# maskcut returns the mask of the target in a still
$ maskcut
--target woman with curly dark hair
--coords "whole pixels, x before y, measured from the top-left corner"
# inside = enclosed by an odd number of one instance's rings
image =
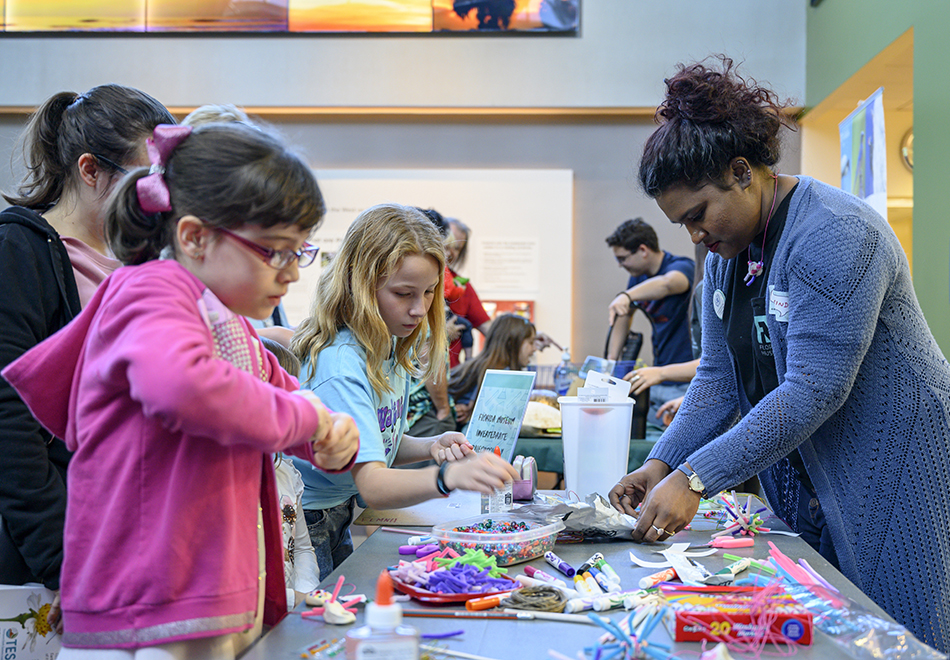
[[[887,221],[861,200],[808,177],[776,174],[782,127],[794,124],[774,92],[738,74],[732,61],[722,56],[718,63],[683,66],[667,82],[666,98],[657,113],[658,129],[646,142],[639,171],[641,185],[668,217],[711,251],[705,262],[701,363],[678,414],[641,468],[623,478],[609,493],[615,508],[630,513],[643,502],[634,541],[665,540],[692,520],[701,499],[758,474],[771,507],[817,551],[919,638],[945,652],[950,644],[950,538],[945,532],[950,511],[950,368],[926,323],[914,292],[906,257]],[[903,584],[926,585],[925,589],[894,588],[897,574]]]

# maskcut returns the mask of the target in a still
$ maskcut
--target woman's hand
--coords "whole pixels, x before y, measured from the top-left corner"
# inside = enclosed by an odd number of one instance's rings
[[[636,507],[647,498],[653,488],[665,477],[670,473],[670,467],[658,459],[650,459],[640,468],[622,478],[609,492],[610,503],[620,512],[630,515],[635,516]]]
[[[631,300],[624,292],[616,296],[610,304],[608,311],[609,314],[608,325],[612,326],[617,317],[626,316],[631,315]]]
[[[639,394],[646,389],[652,386],[660,383],[668,379],[664,376],[663,367],[644,367],[634,370],[626,374],[623,379],[632,383],[632,394]]]
[[[444,483],[451,490],[459,489],[489,494],[494,490],[502,488],[506,482],[511,482],[521,477],[508,462],[492,453],[488,452],[482,452],[477,454],[473,453],[463,460],[453,462],[444,472]]]
[[[695,517],[701,498],[700,494],[689,489],[686,475],[678,470],[674,470],[648,493],[642,506],[637,526],[632,533],[632,537],[635,542],[652,542],[665,540],[685,527]]]
[[[685,397],[684,395],[664,403],[658,410],[656,416],[657,419],[661,420],[664,425],[668,426],[677,413],[681,406]]]
[[[358,429],[353,418],[344,413],[330,413],[329,431],[323,441],[313,441],[313,449],[317,466],[326,470],[339,470],[347,466],[359,449],[359,434]]]
[[[430,447],[430,453],[433,459],[440,465],[446,461],[458,461],[474,453],[474,448],[467,440],[463,434],[458,432],[446,432],[434,439]]]
[[[456,408],[456,420],[459,425],[463,424],[469,421],[470,416],[473,406],[471,403],[456,403],[455,410]]]

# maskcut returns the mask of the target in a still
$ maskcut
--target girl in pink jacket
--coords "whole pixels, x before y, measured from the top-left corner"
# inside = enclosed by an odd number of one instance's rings
[[[264,622],[273,624],[287,611],[272,452],[284,450],[330,472],[350,469],[358,447],[358,434],[351,417],[329,412],[311,392],[298,392],[298,382],[281,369],[243,317],[263,318],[271,314],[302,266],[312,263],[317,250],[304,241],[322,219],[326,207],[309,167],[264,131],[238,124],[214,124],[195,129],[166,125],[157,127],[148,147],[152,168],[133,171],[120,183],[106,216],[106,236],[116,256],[126,265],[104,281],[86,308],[73,322],[2,371],[40,422],[75,452],[70,465],[62,586],[64,660],[98,657],[133,658],[145,649],[149,658],[233,657],[244,650]]]

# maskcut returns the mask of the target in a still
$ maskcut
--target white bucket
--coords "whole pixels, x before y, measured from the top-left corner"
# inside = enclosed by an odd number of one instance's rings
[[[569,491],[573,491],[583,500],[588,494],[596,492],[607,498],[609,491],[627,472],[632,416],[635,400],[616,401],[595,403],[583,401],[576,397],[558,397],[561,413],[565,487]]]

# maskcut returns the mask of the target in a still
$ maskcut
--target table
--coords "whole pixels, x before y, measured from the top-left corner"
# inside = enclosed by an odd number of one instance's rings
[[[574,658],[579,649],[596,642],[603,630],[591,625],[543,621],[522,621],[408,617],[403,621],[425,633],[441,633],[464,629],[464,636],[441,642],[449,649],[501,660],[519,659],[524,660],[548,658],[549,647]],[[302,604],[246,652],[241,660],[259,660],[300,659],[302,649],[322,639],[342,638],[349,627],[327,625],[319,619],[303,619],[298,613],[309,608]],[[340,575],[344,575],[348,584],[354,584],[356,593],[375,595],[375,583],[380,571],[398,562],[397,548],[407,539],[404,534],[377,530],[333,573],[322,582],[322,587],[332,589]],[[875,615],[887,620],[892,619],[819,555],[798,538],[771,535],[758,540],[753,548],[734,549],[733,554],[763,559],[768,556],[767,538],[792,559],[802,557],[826,579],[840,589],[842,594]],[[623,580],[625,588],[633,588],[641,577],[651,574],[653,570],[638,567],[628,558],[631,550],[646,559],[651,548],[667,544],[643,545],[623,540],[555,545],[555,553],[574,566],[579,565],[595,552],[601,552]],[[813,646],[798,648],[795,658],[804,659],[848,658],[830,638],[816,631]],[[709,531],[685,531],[676,535],[675,540],[699,543],[709,541]],[[521,574],[526,564],[551,572],[551,567],[540,558],[527,563],[509,567],[509,575]],[[699,560],[713,573],[727,564],[720,553]],[[663,643],[671,643],[668,633],[660,625],[650,638]],[[700,643],[675,643],[675,650],[700,651]],[[605,613],[615,620],[621,618],[623,609]],[[403,606],[418,610],[428,606],[413,602]],[[362,625],[362,609],[354,626]]]

